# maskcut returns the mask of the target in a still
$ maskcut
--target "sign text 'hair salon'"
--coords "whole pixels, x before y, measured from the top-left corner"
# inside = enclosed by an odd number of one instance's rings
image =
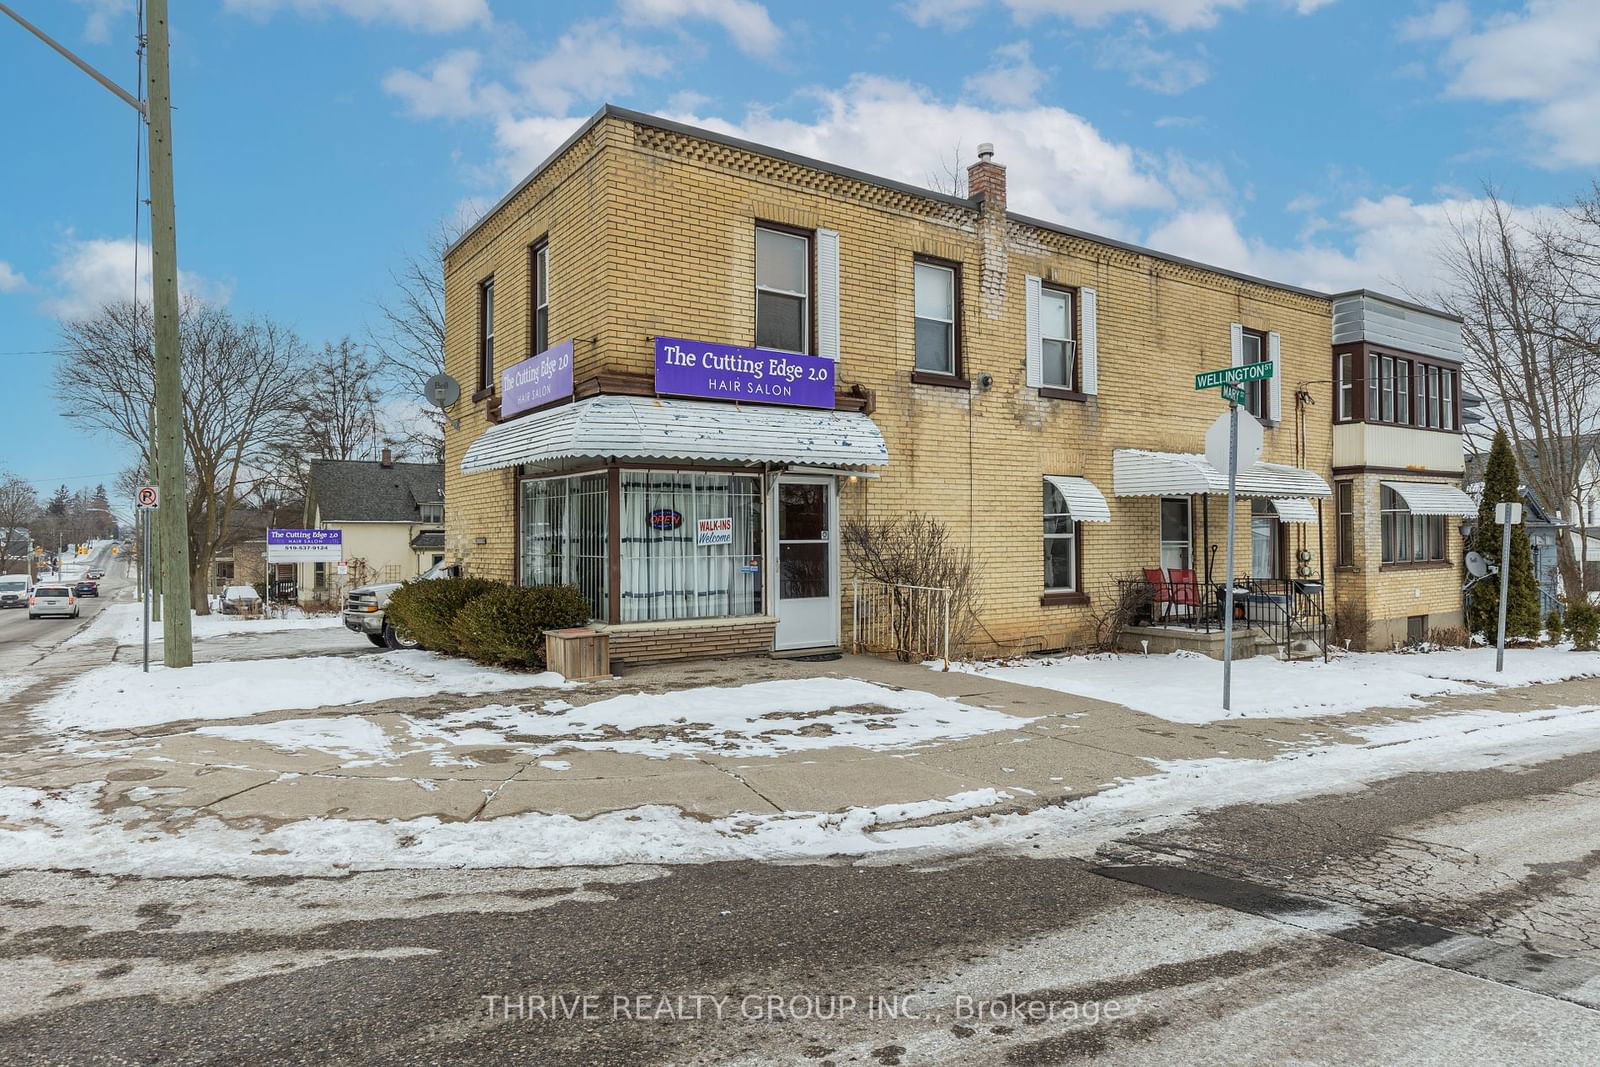
[[[831,409],[835,407],[835,361],[823,357],[672,338],[655,339],[655,385],[659,394]]]
[[[502,418],[572,395],[574,343],[568,340],[503,370],[500,376],[501,405],[500,412]]]

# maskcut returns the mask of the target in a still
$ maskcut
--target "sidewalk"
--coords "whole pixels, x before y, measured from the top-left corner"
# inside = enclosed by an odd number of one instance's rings
[[[808,662],[759,658],[669,665],[577,687],[552,675],[516,675],[419,653],[379,653],[353,635],[331,628],[208,639],[203,660],[229,649],[232,658],[144,676],[110,640],[87,641],[0,712],[0,831],[28,830],[33,851],[78,855],[89,865],[188,870],[211,848],[221,870],[388,865],[487,865],[870,851],[902,843],[958,842],[977,827],[1011,841],[1027,834],[1026,822],[982,816],[1107,812],[1115,799],[1133,813],[1249,800],[1249,774],[1273,790],[1333,788],[1303,768],[1337,765],[1300,756],[1370,757],[1372,774],[1443,768],[1452,752],[1483,763],[1485,749],[1589,744],[1600,685],[1592,678],[1492,691],[1455,681],[1446,695],[1337,714],[1177,723],[1115,703],[1035,685],[1034,667],[978,675],[864,657]],[[136,836],[188,841],[188,853],[134,862]],[[0,867],[20,865],[23,843],[0,834]],[[1358,785],[1369,768],[1352,762],[1341,773]],[[1134,671],[1182,668],[1155,656]],[[1086,660],[1053,671],[1100,669]]]

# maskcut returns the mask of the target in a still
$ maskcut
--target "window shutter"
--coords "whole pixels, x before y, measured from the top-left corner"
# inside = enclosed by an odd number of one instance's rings
[[[1231,336],[1231,360],[1230,365],[1236,367],[1243,364],[1243,328],[1241,324],[1233,323],[1230,328]]]
[[[1097,294],[1095,289],[1084,287],[1079,290],[1080,315],[1079,391],[1091,395],[1098,395],[1098,341],[1097,318]]]
[[[1040,310],[1042,281],[1040,277],[1030,275],[1025,277],[1026,333],[1026,387],[1039,388],[1043,386],[1042,367],[1042,336]]]
[[[839,286],[840,256],[839,235],[837,231],[818,229],[816,235],[817,278],[816,282],[817,354],[838,361],[840,354],[840,319]]]
[[[1282,367],[1280,355],[1280,334],[1272,331],[1268,336],[1268,355],[1273,368],[1273,375],[1269,383],[1269,398],[1268,417],[1274,424],[1282,420]]]

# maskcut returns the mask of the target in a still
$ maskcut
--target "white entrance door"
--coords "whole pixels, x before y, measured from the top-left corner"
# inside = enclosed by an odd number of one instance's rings
[[[838,642],[839,608],[835,480],[826,476],[783,476],[775,484],[773,522],[777,617],[775,647],[780,650],[837,646]]]

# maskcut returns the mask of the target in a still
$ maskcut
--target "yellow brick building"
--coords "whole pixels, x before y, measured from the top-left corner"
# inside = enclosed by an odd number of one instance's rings
[[[1195,391],[1196,373],[1243,364],[1270,363],[1273,376],[1248,386],[1248,406],[1264,425],[1260,462],[1242,470],[1235,542],[1239,619],[1270,631],[1274,615],[1331,613],[1335,386],[1328,367],[1334,308],[1330,296],[1204,266],[1006,211],[1005,170],[987,150],[969,172],[970,198],[944,195],[633,112],[605,107],[446,253],[446,372],[462,385],[446,437],[447,552],[474,573],[508,581],[573,583],[587,594],[619,660],[846,645],[859,622],[852,571],[839,547],[844,524],[922,513],[940,520],[980,566],[981,592],[969,652],[1070,648],[1093,640],[1098,618],[1150,568],[1160,573],[1135,621],[1158,644],[1171,631],[1213,630],[1224,571],[1226,517],[1216,469],[1204,460],[1206,430],[1227,407],[1216,390]],[[1388,610],[1380,582],[1362,592],[1364,609]]]

